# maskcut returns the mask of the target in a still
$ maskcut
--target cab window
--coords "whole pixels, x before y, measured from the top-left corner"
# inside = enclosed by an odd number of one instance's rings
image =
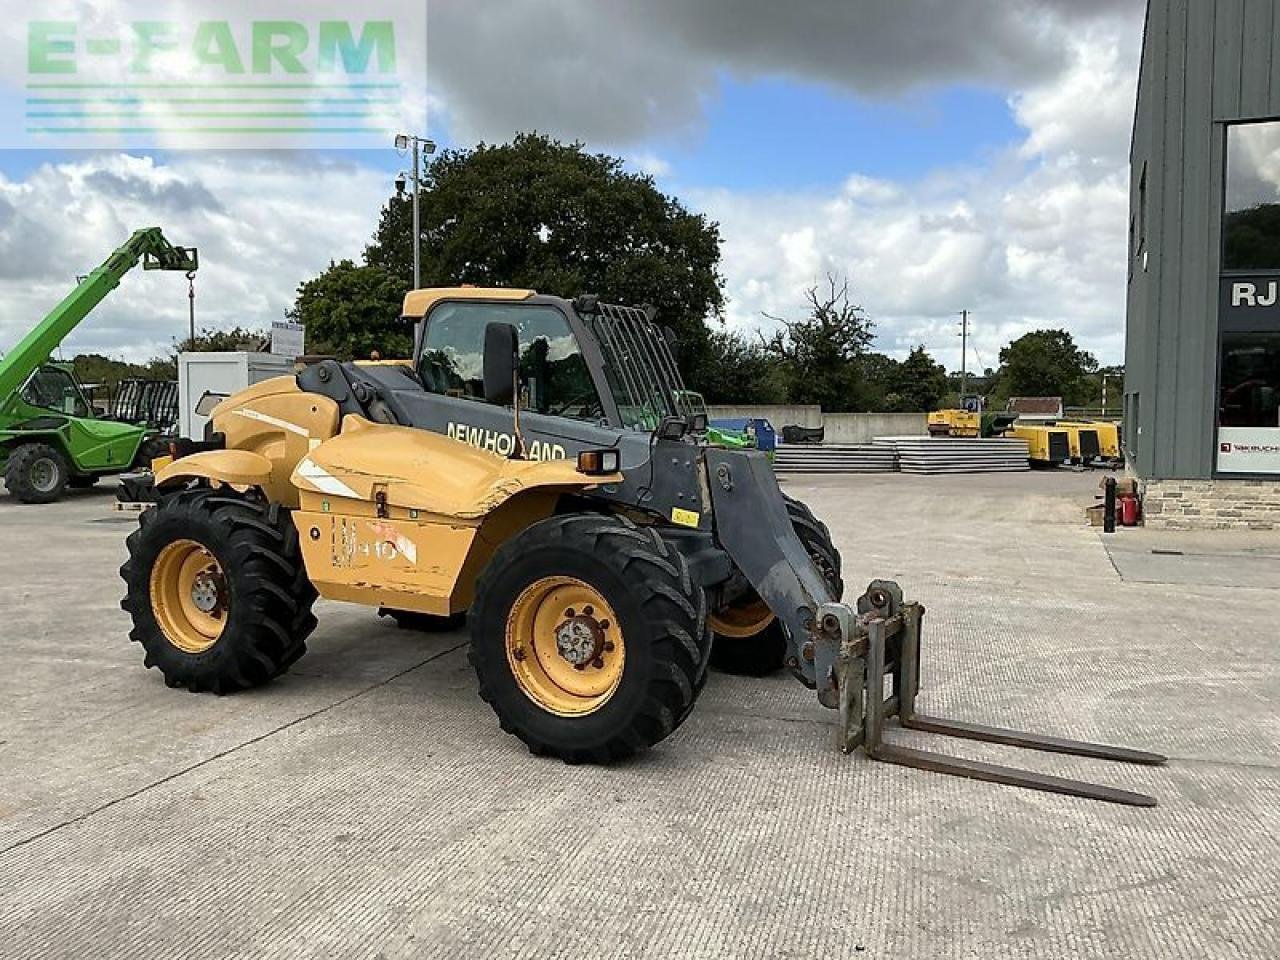
[[[88,417],[91,413],[75,379],[66,370],[51,366],[43,366],[32,375],[22,393],[23,400],[33,406],[77,417]]]
[[[520,349],[519,371],[521,408],[541,413],[595,422],[604,418],[604,411],[584,357],[565,316],[552,306],[473,302],[440,304],[430,313],[418,367],[421,378],[429,392],[483,401],[483,354],[486,325],[493,322],[514,324],[518,332]]]

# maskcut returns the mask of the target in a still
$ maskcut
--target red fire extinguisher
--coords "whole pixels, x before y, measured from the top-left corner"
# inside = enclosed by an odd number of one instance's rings
[[[1139,499],[1133,495],[1123,495],[1118,498],[1118,510],[1121,525],[1128,527],[1137,526],[1140,514]]]

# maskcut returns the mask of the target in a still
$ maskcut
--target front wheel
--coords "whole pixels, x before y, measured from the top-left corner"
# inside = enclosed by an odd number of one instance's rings
[[[145,666],[159,668],[169,686],[223,694],[263,684],[282,673],[305,652],[305,640],[317,623],[310,610],[317,594],[303,566],[298,536],[287,510],[250,497],[197,487],[167,497],[140,515],[140,527],[127,539],[128,559],[119,571],[128,588],[121,607],[133,617],[130,638],[143,646]]]
[[[469,619],[471,630],[470,660],[478,677],[481,697],[492,706],[504,730],[520,738],[533,753],[557,756],[568,762],[607,762],[644,750],[668,736],[689,714],[704,677],[709,648],[703,590],[692,581],[685,558],[653,529],[638,527],[625,519],[606,515],[570,515],[541,521],[502,545],[481,575]]]
[[[22,503],[39,504],[54,502],[61,496],[69,481],[71,470],[66,456],[56,447],[49,443],[24,443],[11,452],[5,469],[5,481],[10,494]]]

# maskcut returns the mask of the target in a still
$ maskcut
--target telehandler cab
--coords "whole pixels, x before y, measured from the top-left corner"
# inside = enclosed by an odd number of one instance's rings
[[[219,403],[203,440],[175,444],[175,459],[155,461],[156,505],[142,513],[122,568],[132,635],[171,686],[225,693],[267,682],[303,655],[316,595],[437,619],[468,612],[471,664],[501,726],[538,754],[601,763],[645,749],[666,737],[688,716],[705,681],[713,640],[754,673],[784,665],[841,716],[841,745],[892,762],[1040,789],[1139,805],[1155,803],[1142,794],[891,746],[880,740],[884,718],[952,735],[1140,763],[1164,762],[1153,754],[931,719],[914,713],[923,609],[889,582],[873,582],[854,607],[842,603],[841,559],[825,527],[803,504],[783,496],[764,453],[707,445],[705,416],[682,417],[677,400],[684,388],[666,338],[646,311],[604,304],[590,295],[570,301],[525,290],[461,288],[410,291],[402,313],[416,325],[414,363],[365,365],[324,361],[295,376],[260,383]]]

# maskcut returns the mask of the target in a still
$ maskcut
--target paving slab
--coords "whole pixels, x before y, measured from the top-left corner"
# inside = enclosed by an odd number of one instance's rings
[[[831,524],[852,590],[873,577],[893,576],[927,606],[923,708],[943,715],[1114,742],[1170,754],[1167,768],[1127,767],[892,731],[894,741],[1108,782],[1159,796],[1160,807],[1143,811],[886,766],[835,750],[831,715],[785,675],[755,681],[714,674],[689,722],[651,753],[611,768],[575,767],[530,756],[476,697],[462,633],[403,632],[364,609],[322,602],[310,651],[285,678],[256,692],[221,698],[168,690],[128,641],[117,572],[129,523],[114,520],[107,492],[82,493],[54,506],[22,507],[0,494],[0,956],[11,957],[1030,957],[1275,958],[1280,944],[1280,583],[1173,582],[1121,575],[1127,562],[1082,517],[1096,490],[1097,476],[1060,472],[966,477],[814,477],[785,483]],[[1225,547],[1234,564],[1269,564],[1269,548]]]

